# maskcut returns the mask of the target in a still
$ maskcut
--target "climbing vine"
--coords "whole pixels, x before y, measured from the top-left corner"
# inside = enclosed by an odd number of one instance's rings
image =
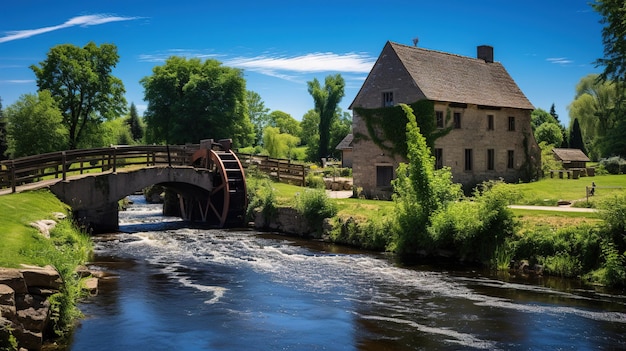
[[[408,120],[405,112],[401,106],[396,106],[371,109],[357,107],[354,109],[357,114],[362,117],[366,124],[368,135],[357,133],[354,136],[356,140],[371,140],[386,153],[393,157],[397,155],[407,157],[407,150],[406,127]],[[417,124],[425,138],[427,146],[432,149],[436,139],[449,133],[452,127],[440,129],[436,128],[436,123],[434,107],[434,102],[427,100],[420,100],[409,105],[413,111],[416,118]],[[449,112],[446,119],[449,120]]]

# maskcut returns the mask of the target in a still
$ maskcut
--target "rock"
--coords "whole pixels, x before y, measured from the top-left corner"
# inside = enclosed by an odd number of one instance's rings
[[[36,287],[49,288],[59,290],[63,283],[63,281],[59,273],[53,266],[49,265],[42,267],[26,265],[22,265],[20,271],[24,278],[25,284],[29,287]]]
[[[43,339],[43,332],[37,332],[26,330],[20,328],[16,328],[13,333],[18,341],[19,347],[32,351],[34,350],[36,351],[42,349]]]
[[[41,235],[47,238],[50,238],[50,231],[52,231],[55,227],[57,223],[56,221],[52,220],[38,220],[38,221],[30,223],[30,225],[34,227],[39,231]]]
[[[97,295],[98,289],[98,279],[94,277],[90,277],[92,278],[87,278],[82,281],[82,285],[83,289],[88,291],[91,295]]]
[[[4,268],[0,268],[0,284],[6,285],[10,287],[14,290],[15,294],[24,294],[28,292],[22,273],[18,269]]]
[[[17,312],[16,310],[15,295],[15,291],[9,286],[4,284],[0,284],[0,316],[7,318],[11,320],[15,318]]]
[[[67,215],[63,213],[59,212],[53,212],[52,214],[54,218],[58,220],[62,220],[67,218]]]
[[[31,307],[27,309],[17,311],[17,319],[20,324],[27,330],[39,333],[43,332],[47,324],[50,308],[50,304],[43,304],[40,308],[35,308]]]

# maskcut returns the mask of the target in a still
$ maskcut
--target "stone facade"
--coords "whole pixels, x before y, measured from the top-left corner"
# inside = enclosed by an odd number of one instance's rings
[[[478,59],[410,47],[388,42],[350,107],[377,108],[404,103],[408,104],[425,99],[434,101],[435,115],[443,116],[444,127],[454,126],[458,122],[457,128],[453,128],[450,133],[436,140],[433,153],[439,159],[438,165],[451,167],[454,181],[461,183],[468,189],[485,180],[500,179],[512,182],[524,179],[535,172],[540,162],[540,152],[531,130],[530,117],[533,107],[501,65],[493,62],[493,48],[480,46],[492,56]],[[391,195],[390,181],[395,178],[399,162],[407,162],[403,157],[388,155],[369,139],[355,137],[369,134],[364,120],[353,109],[353,173],[355,190],[368,197],[386,199]],[[404,129],[397,133],[405,133]]]

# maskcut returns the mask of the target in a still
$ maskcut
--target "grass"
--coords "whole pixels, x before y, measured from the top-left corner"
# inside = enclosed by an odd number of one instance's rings
[[[514,190],[518,192],[522,197],[519,204],[532,205],[540,205],[555,206],[559,200],[574,201],[586,201],[586,187],[590,187],[593,181],[597,187],[595,196],[588,198],[591,203],[613,194],[626,191],[626,175],[602,175],[593,177],[584,177],[576,179],[545,178],[539,181],[530,183],[511,184]]]
[[[48,191],[36,191],[0,196],[0,236],[1,240],[0,249],[0,266],[9,267],[16,267],[21,263],[36,264],[37,257],[31,257],[28,252],[45,250],[49,244],[29,223],[44,219],[53,219],[53,212],[68,213],[68,206],[64,204]]]

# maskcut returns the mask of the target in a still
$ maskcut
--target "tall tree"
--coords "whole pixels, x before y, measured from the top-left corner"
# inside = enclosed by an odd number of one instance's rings
[[[78,147],[85,131],[93,124],[97,124],[105,120],[118,117],[124,112],[126,105],[124,96],[125,90],[121,80],[112,75],[112,70],[118,62],[119,58],[116,46],[112,44],[103,44],[99,47],[91,42],[82,48],[69,44],[64,44],[53,47],[48,53],[46,58],[38,67],[34,65],[30,67],[35,73],[39,90],[49,90],[57,103],[68,131],[68,149],[74,149]]]
[[[8,151],[13,158],[50,152],[58,151],[64,148],[67,142],[67,130],[63,123],[63,117],[49,91],[44,90],[34,94],[29,94],[21,96],[19,100],[6,109],[6,113],[8,120],[7,126],[9,146]]]
[[[297,137],[301,136],[302,129],[300,125],[300,122],[295,119],[289,114],[278,110],[274,110],[269,115],[269,125],[275,127],[279,128],[281,134],[282,133],[290,134]]]
[[[261,98],[259,94],[253,91],[248,90],[247,92],[246,99],[248,106],[250,120],[254,128],[255,137],[254,142],[254,146],[262,144],[263,136],[263,132],[265,128],[269,125],[269,114],[270,109],[265,107],[264,103]]]
[[[337,107],[344,96],[344,92],[345,82],[339,73],[335,75],[330,75],[325,78],[325,84],[323,88],[315,77],[313,81],[308,81],[308,90],[314,100],[315,109],[319,116],[320,120],[318,129],[319,133],[318,163],[321,158],[329,156],[330,128],[333,122],[337,117],[336,113]]]
[[[583,140],[582,134],[579,123],[577,118],[575,118],[573,122],[572,127],[570,130],[569,141],[569,147],[571,148],[578,149],[582,150],[587,155],[587,151]]]
[[[136,107],[134,103],[131,103],[129,111],[129,117],[127,121],[128,125],[129,125],[132,138],[132,140],[136,142],[142,140],[144,131],[143,126],[141,120],[138,115]]]
[[[538,109],[533,110],[531,114],[531,126],[534,132],[535,129],[536,131],[536,128],[545,123],[558,123],[558,122],[551,114],[544,110],[540,108],[536,108]]]
[[[0,97],[0,161],[8,158],[8,155],[6,155],[7,149],[8,148],[7,141],[7,121],[4,115],[3,109],[2,106],[2,100]]]
[[[602,31],[602,37],[604,48],[604,57],[595,61],[598,66],[604,66],[604,70],[600,77],[603,81],[613,81],[623,88],[626,81],[626,5],[623,0],[597,0],[591,5],[602,17],[600,23],[605,25]]]
[[[556,122],[560,124],[559,117],[557,113],[556,114],[555,105],[553,102],[550,108],[549,114],[553,117]]]
[[[556,147],[561,147],[563,140],[562,131],[556,123],[543,123],[535,130],[534,135],[537,143],[545,142],[552,145]]]
[[[141,82],[145,90],[145,99],[149,104],[144,116],[146,124],[146,136],[148,142],[181,144],[191,142],[196,143],[203,139],[212,139],[232,138],[236,146],[246,146],[251,144],[254,136],[254,131],[248,115],[246,99],[246,86],[242,70],[224,66],[218,60],[210,59],[203,62],[197,58],[188,59],[174,56],[167,59],[164,65],[153,67],[153,75],[142,78]]]

